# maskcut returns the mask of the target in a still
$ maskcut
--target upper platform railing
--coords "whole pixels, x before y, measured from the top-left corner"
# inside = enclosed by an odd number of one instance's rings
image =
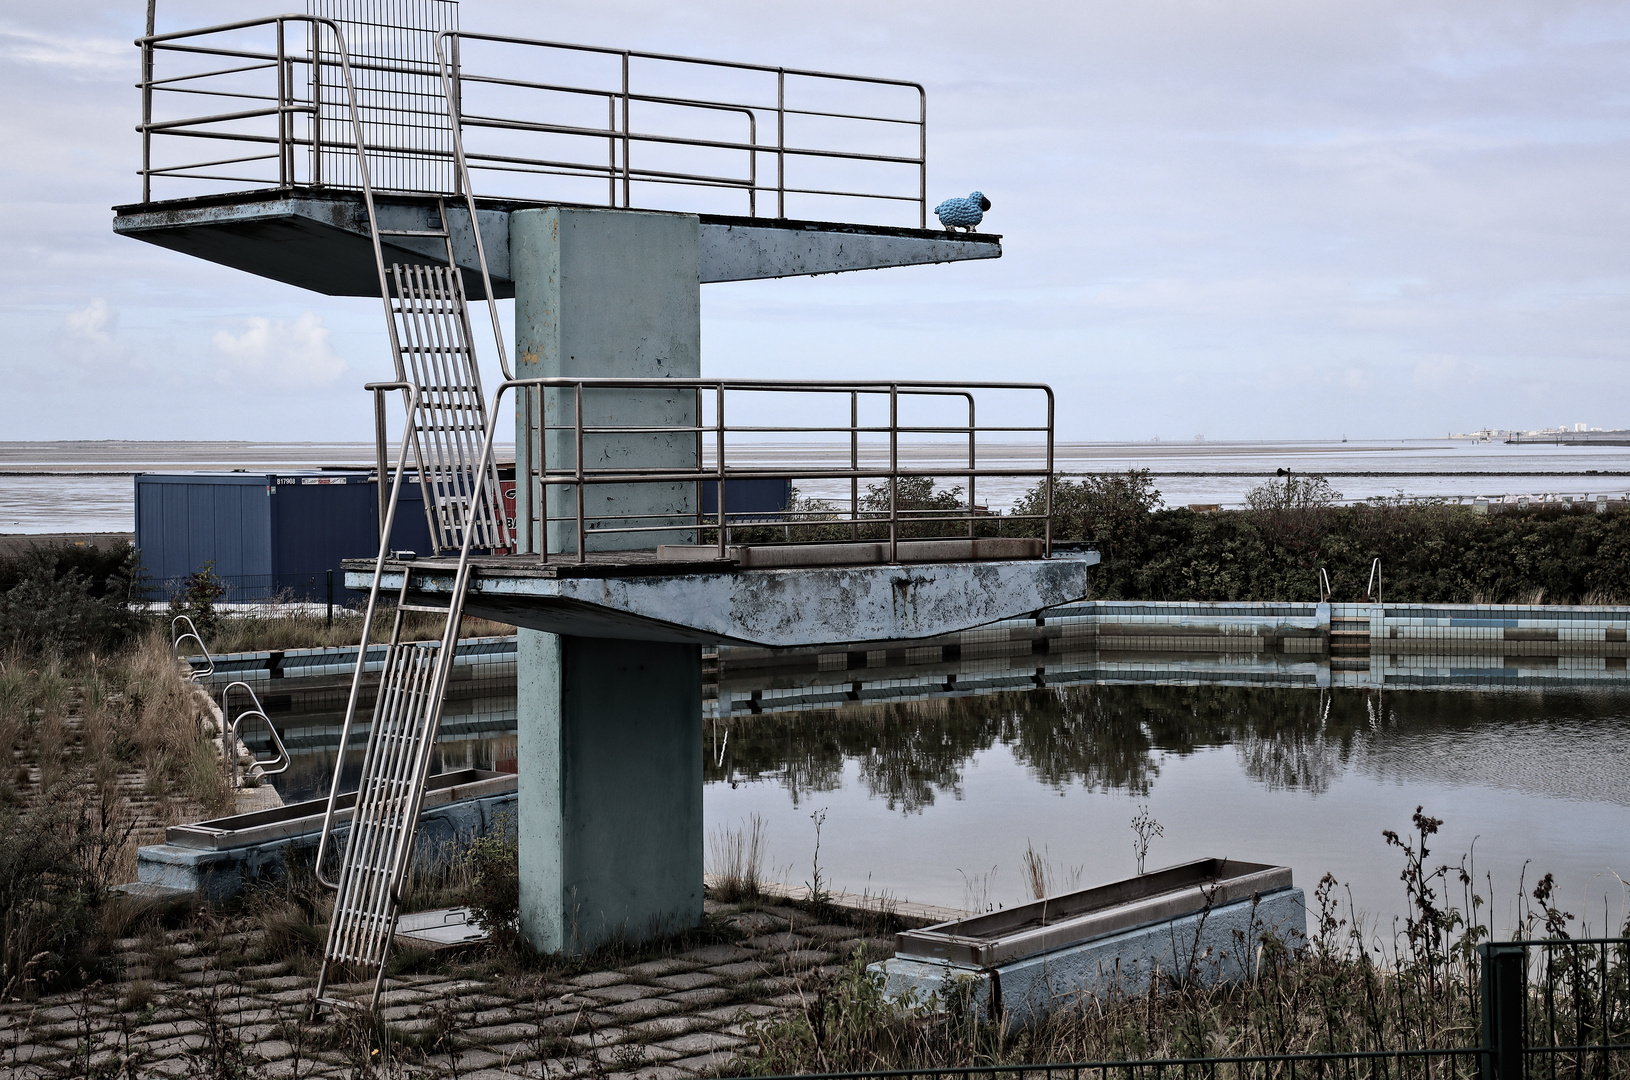
[[[136,42],[142,51],[142,201],[264,188],[361,189],[358,159],[336,37],[345,34],[369,173],[376,193],[459,195],[456,156],[461,147],[479,193],[485,198],[926,227],[926,94],[918,83],[442,29],[319,22],[308,16],[281,16],[145,36]]]

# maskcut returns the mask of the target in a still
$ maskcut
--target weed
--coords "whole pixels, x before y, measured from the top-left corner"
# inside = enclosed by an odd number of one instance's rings
[[[1150,815],[1148,805],[1141,807],[1132,820],[1131,827],[1135,835],[1133,846],[1137,875],[1145,874],[1146,857],[1152,839],[1163,836],[1164,832],[1163,827]]]
[[[765,820],[755,812],[740,830],[722,826],[709,837],[710,870],[715,882],[713,889],[718,899],[731,903],[759,896],[766,850]]]

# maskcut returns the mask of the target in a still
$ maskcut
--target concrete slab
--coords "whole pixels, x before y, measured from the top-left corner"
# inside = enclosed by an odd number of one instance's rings
[[[1097,563],[1096,552],[1080,557],[1008,561],[699,572],[579,578],[545,576],[519,559],[509,572],[485,562],[472,584],[466,612],[556,634],[671,642],[754,644],[777,647],[932,637],[1034,612],[1087,597],[1089,569]],[[420,564],[411,568],[413,591],[433,595],[450,591],[455,574],[452,565]],[[346,586],[366,590],[374,577],[370,570],[347,569]],[[387,591],[401,588],[403,566],[387,566],[382,584]]]
[[[222,265],[328,295],[378,297],[378,284],[361,193],[304,189],[269,189],[114,207],[114,232]],[[988,234],[951,234],[945,231],[716,215],[701,215],[699,282],[703,283],[819,274],[1001,257],[1001,237]],[[509,217],[513,211],[555,204],[479,200],[477,214],[495,293],[502,299],[515,295],[510,266]],[[376,196],[376,209],[382,228],[425,229],[436,205],[431,196]],[[460,203],[448,207],[456,259],[465,272],[466,291],[473,300],[484,298],[468,213]],[[396,236],[385,241],[385,261],[441,263],[440,240]]]

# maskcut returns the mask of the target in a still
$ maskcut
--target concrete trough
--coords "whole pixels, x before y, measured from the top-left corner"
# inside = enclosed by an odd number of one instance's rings
[[[1293,947],[1306,936],[1305,903],[1288,867],[1226,859],[1202,859],[1093,888],[979,916],[897,933],[895,957],[870,968],[885,980],[885,993],[893,1000],[940,1008],[967,1006],[985,1020],[1000,1019],[1017,1027],[1097,998],[1144,993],[1174,979],[1237,980],[1250,974],[1261,938],[1270,933]]]
[[[189,892],[209,901],[231,900],[255,883],[276,881],[288,873],[288,860],[297,859],[309,865],[314,858],[327,800],[317,799],[271,809],[167,828],[165,844],[141,847],[138,852],[138,883]],[[515,818],[517,777],[513,774],[467,769],[430,776],[423,801],[414,856],[416,868],[424,868],[445,859],[448,842],[463,843],[494,828],[500,816],[508,814],[511,829]],[[337,802],[334,831],[337,850],[343,850],[355,794],[347,794]]]

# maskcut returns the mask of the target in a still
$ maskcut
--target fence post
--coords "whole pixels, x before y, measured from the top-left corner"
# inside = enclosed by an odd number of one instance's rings
[[[326,624],[330,629],[333,624],[334,588],[333,583],[333,570],[329,568],[326,572],[326,586],[327,608]]]
[[[1526,977],[1526,954],[1523,946],[1497,943],[1484,943],[1477,946],[1481,970],[1481,1007],[1482,1053],[1480,1067],[1480,1080],[1524,1080],[1524,1064]]]

